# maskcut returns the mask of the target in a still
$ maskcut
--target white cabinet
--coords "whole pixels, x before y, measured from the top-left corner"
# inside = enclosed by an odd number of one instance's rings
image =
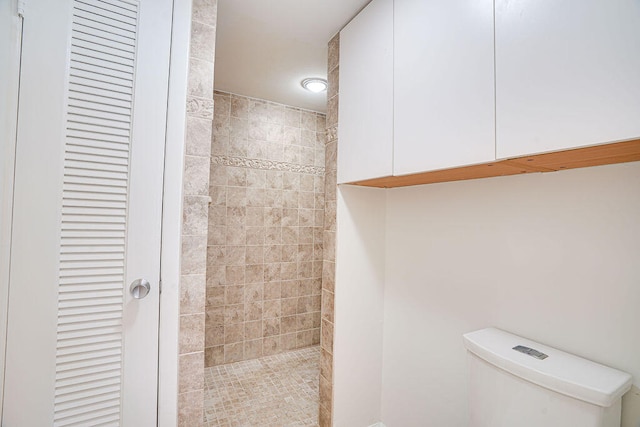
[[[635,138],[640,137],[640,0],[496,0],[496,84],[497,158],[506,158]]]
[[[395,0],[394,10],[394,176],[487,162],[495,159],[493,4],[493,0]]]
[[[350,182],[392,175],[393,115],[393,0],[374,0],[340,32],[339,105],[339,139],[337,160],[338,164],[337,175],[338,183]]]

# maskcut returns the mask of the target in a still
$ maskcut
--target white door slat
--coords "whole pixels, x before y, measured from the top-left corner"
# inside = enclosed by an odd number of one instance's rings
[[[123,296],[121,295],[119,296],[96,296],[88,298],[83,298],[69,299],[60,300],[58,304],[59,309],[67,309],[84,308],[88,307],[97,306],[98,304],[107,306],[119,306],[123,304]],[[67,339],[61,336],[60,335],[60,339]]]
[[[121,247],[116,247],[108,245],[104,245],[100,247],[76,245],[76,246],[69,245],[61,247],[61,254],[72,256],[74,254],[95,254],[93,253],[104,254],[108,253],[115,254],[124,254],[124,249]]]
[[[137,12],[136,8],[129,9],[128,6],[130,5],[122,5],[122,4],[115,6],[103,0],[77,0],[76,3],[79,4],[84,4],[93,6],[97,8],[107,10],[115,14],[120,15],[124,17],[133,19],[137,19]]]
[[[121,267],[116,267],[100,268],[97,266],[93,266],[90,268],[61,269],[60,274],[60,279],[62,280],[76,278],[112,277],[116,276],[120,276],[124,274],[124,269]]]
[[[111,121],[109,126],[104,124],[96,123],[96,120],[87,120],[75,117],[70,117],[68,121],[68,125],[67,129],[72,129],[81,132],[87,132],[93,134],[114,136],[116,137],[129,138],[131,130],[128,126],[124,126],[119,123]],[[126,142],[126,138],[125,140],[122,142]]]
[[[61,339],[67,340],[70,339],[84,338],[94,336],[109,334],[120,334],[122,331],[122,325],[115,326],[102,328],[83,329],[79,331],[68,331],[61,335]],[[81,360],[76,361],[77,363],[88,360],[88,359],[83,357]],[[57,369],[63,369],[61,363]],[[70,368],[65,365],[64,370],[68,370]]]
[[[126,55],[126,54],[131,55],[135,53],[134,47],[131,45],[122,43],[112,40],[106,38],[83,32],[76,31],[72,38],[72,43],[82,43],[95,49],[95,48],[100,47],[106,49],[110,52],[119,52]]]
[[[121,387],[121,378],[112,377],[92,383],[74,384],[63,386],[56,386],[55,397],[60,397],[67,396],[71,399],[81,398],[84,393],[90,393],[103,388],[109,388],[115,386]]]
[[[82,19],[96,23],[93,25],[96,29],[99,26],[108,26],[110,31],[125,35],[130,37],[135,38],[135,31],[136,21],[129,19],[128,22],[123,19],[122,15],[118,15],[107,11],[75,2],[74,5],[74,21],[78,22]]]
[[[108,89],[112,88],[119,91],[129,94],[133,92],[133,83],[128,76],[117,77],[107,74],[98,74],[91,71],[87,71],[84,67],[80,68],[74,68],[76,67],[70,69],[70,77],[79,83],[83,84],[84,83],[89,82],[103,89]]]
[[[92,418],[91,422],[94,427],[120,427],[120,412],[114,412],[113,414],[96,417]],[[84,427],[85,424],[82,422],[72,424],[68,424],[64,427]]]
[[[85,162],[87,167],[105,165],[109,165],[125,167],[129,166],[129,148],[128,143],[122,143],[103,141],[92,139],[75,138],[68,136],[69,140],[69,144],[67,144],[67,161]]]
[[[101,365],[91,366],[86,367],[73,370],[65,371],[56,373],[56,379],[61,381],[75,378],[82,377],[108,371],[117,370],[121,368],[120,359],[116,362],[106,363]]]
[[[64,176],[64,183],[67,184],[80,183],[104,187],[123,188],[127,188],[127,179],[120,177],[116,178],[98,177],[89,176],[89,174],[83,174],[82,171],[77,172],[75,171],[67,171]]]
[[[122,9],[137,13],[138,7],[138,0],[100,0],[101,3],[109,4],[115,7],[122,8]]]
[[[68,401],[58,400],[55,402],[58,413],[75,408],[83,408],[85,413],[87,408],[96,409],[100,409],[100,407],[93,406],[106,402],[109,402],[120,399],[120,390],[118,389],[114,391],[93,395],[89,395],[83,398]]]
[[[124,268],[124,257],[104,257],[104,259],[100,259],[94,256],[95,257],[88,257],[85,259],[78,259],[77,257],[72,259],[61,259],[61,269],[67,270],[70,269],[81,269],[87,266],[95,267],[98,266],[103,267]],[[98,288],[96,292],[100,291]]]
[[[62,387],[72,384],[77,384],[88,383],[99,380],[102,380],[113,376],[119,369],[115,368],[117,369],[108,370],[100,372],[90,373],[85,374],[67,378],[63,379],[55,380],[58,385]]]
[[[128,71],[124,72],[109,68],[102,67],[90,61],[86,61],[80,57],[73,56],[70,65],[70,73],[85,72],[97,79],[113,79],[113,81],[123,85],[133,85],[133,74]],[[70,101],[74,99],[74,97],[70,97]]]
[[[64,351],[70,350],[71,351],[84,351],[85,348],[90,345],[110,344],[110,348],[116,348],[112,345],[121,341],[122,332],[121,330],[114,333],[106,335],[97,335],[93,336],[64,339],[60,338],[57,345],[57,349],[60,354]]]
[[[79,17],[74,19],[72,27],[74,31],[74,34],[82,34],[87,33],[124,46],[135,46],[135,40],[130,37],[111,31],[111,27],[92,22],[88,20]]]
[[[92,420],[108,415],[114,415],[118,413],[120,409],[119,407],[119,403],[114,403],[111,407],[100,410],[95,410],[79,415],[68,417],[62,415],[56,415],[56,419],[54,421],[54,427],[63,427],[82,426],[93,425]]]
[[[122,312],[118,310],[106,313],[88,313],[78,314],[71,316],[61,316],[58,320],[58,325],[68,325],[77,323],[88,322],[94,322],[104,320],[122,319]],[[81,351],[93,351],[93,349],[86,348]],[[59,352],[59,355],[63,356],[69,353]],[[98,350],[105,347],[99,347]]]
[[[98,6],[91,3],[80,1],[76,1],[74,7],[75,10],[84,12],[97,17],[101,17],[110,23],[110,24],[117,23],[130,30],[135,32],[136,20],[136,16],[128,16],[124,14],[116,12],[107,8]]]
[[[107,22],[103,17],[80,10],[75,9],[73,15],[73,22],[86,27],[91,28],[92,32],[96,32],[99,34],[107,34],[117,36],[135,41],[135,30],[128,28],[123,28],[126,26],[120,25],[114,21]]]
[[[69,294],[73,295],[77,294],[93,292],[123,292],[123,288],[122,283],[116,282],[106,282],[100,283],[100,289],[98,290],[95,289],[95,283],[68,284],[60,286],[60,298],[66,298],[65,295]],[[90,328],[96,325],[92,323],[91,325],[79,325],[78,328]]]
[[[75,363],[81,363],[93,360],[98,359],[116,356],[120,355],[120,350],[119,346],[118,348],[109,348],[101,350],[82,352],[84,353],[78,353],[68,354],[64,356],[57,355],[58,364],[62,366],[63,365],[71,365]]]
[[[111,106],[116,108],[125,109],[131,108],[131,101],[121,100],[107,96],[103,96],[93,93],[93,91],[87,90],[81,87],[69,87],[70,96],[73,100],[73,104],[75,104],[76,100],[92,103],[98,107],[105,106]]]
[[[83,167],[67,167],[65,173],[66,176],[88,177],[93,178],[108,179],[126,182],[129,177],[127,172],[113,171],[105,171],[103,168],[102,170],[91,165],[80,165]]]
[[[70,90],[81,92],[88,93],[108,99],[113,99],[126,102],[131,102],[132,98],[132,91],[126,88],[115,86],[111,86],[101,82],[97,79],[91,80],[79,77],[70,77],[69,82],[69,86]]]
[[[132,88],[119,84],[115,84],[104,80],[95,75],[91,78],[79,75],[79,72],[71,75],[70,78],[70,83],[72,88],[90,88],[90,90],[95,90],[97,94],[127,101],[131,100],[132,94]],[[111,80],[116,80],[112,78]]]
[[[126,197],[121,194],[109,194],[97,193],[81,191],[73,191],[67,190],[62,200],[109,200],[119,202],[126,201]],[[95,166],[107,169],[112,168],[115,170],[122,167],[119,165],[105,165],[97,165]],[[71,164],[75,166],[76,163],[72,160],[67,160],[66,163]],[[92,164],[87,166],[93,166]]]
[[[93,103],[89,108],[87,105],[74,105],[70,104],[68,108],[68,115],[76,120],[80,117],[84,118],[84,120],[89,121],[92,119],[99,120],[109,121],[131,127],[130,118],[124,114],[115,112],[111,112],[106,109],[96,109],[96,107]]]
[[[91,390],[85,390],[82,394],[77,394],[69,393],[61,395],[56,395],[54,399],[55,404],[60,403],[62,404],[69,402],[78,401],[95,396],[99,396],[112,393],[120,393],[120,385],[118,384],[108,386],[104,386],[100,388]]]
[[[125,65],[129,65],[133,64],[135,52],[129,52],[119,48],[116,43],[111,43],[113,47],[106,43],[96,43],[77,38],[71,39],[72,47],[79,48],[75,52],[83,53],[92,56],[91,52],[94,52],[97,57]]]
[[[110,284],[119,283],[120,286],[123,286],[122,282],[123,278],[121,275],[116,275],[114,276],[86,276],[64,277],[59,279],[60,286],[73,286],[78,285],[101,284]]]

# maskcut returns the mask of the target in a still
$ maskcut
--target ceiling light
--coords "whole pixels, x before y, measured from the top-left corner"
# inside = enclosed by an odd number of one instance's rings
[[[310,91],[315,93],[319,93],[325,91],[328,85],[326,80],[319,78],[306,78],[301,83],[302,87]]]

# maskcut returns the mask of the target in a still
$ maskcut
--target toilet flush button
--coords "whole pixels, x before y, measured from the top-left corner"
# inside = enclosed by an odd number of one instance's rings
[[[517,351],[528,355],[543,361],[545,359],[549,356],[545,354],[536,350],[525,346],[519,345],[512,348],[512,349]]]

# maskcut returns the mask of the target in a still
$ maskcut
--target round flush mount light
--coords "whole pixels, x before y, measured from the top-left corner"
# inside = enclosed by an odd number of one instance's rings
[[[329,85],[325,79],[317,78],[305,78],[301,83],[302,87],[311,92],[318,93],[325,91]]]

